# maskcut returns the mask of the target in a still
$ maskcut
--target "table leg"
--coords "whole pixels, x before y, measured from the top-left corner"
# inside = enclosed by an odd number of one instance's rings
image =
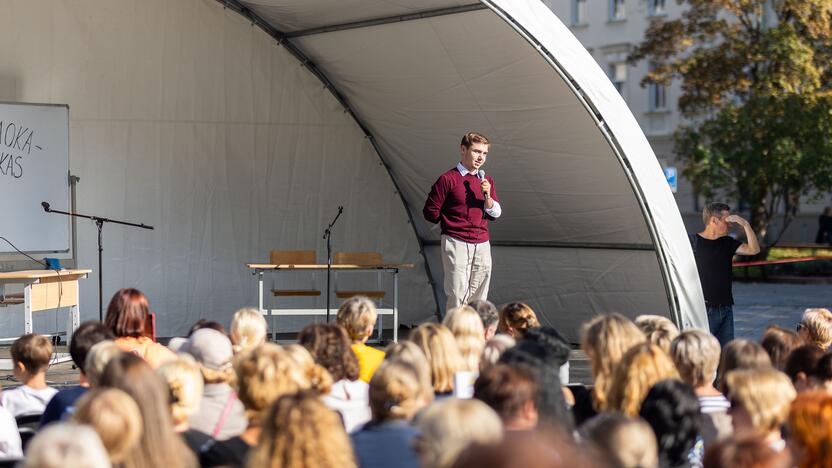
[[[393,316],[393,341],[398,343],[398,285],[397,281],[398,275],[398,270],[394,270],[393,274],[394,280],[394,293]]]
[[[66,339],[68,344],[70,343],[75,330],[77,329],[80,323],[79,310],[79,303],[70,307],[70,310],[67,318]]]
[[[27,283],[24,287],[24,334],[28,334],[32,333],[33,329],[32,318],[32,307],[31,302],[32,298],[31,283]]]

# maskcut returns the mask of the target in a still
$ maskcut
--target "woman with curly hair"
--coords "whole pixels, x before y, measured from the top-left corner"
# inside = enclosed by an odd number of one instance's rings
[[[200,462],[203,467],[218,466],[242,466],[252,447],[256,446],[260,440],[265,413],[269,406],[282,396],[310,388],[310,383],[303,376],[297,365],[280,346],[270,343],[264,343],[238,356],[233,365],[236,376],[238,397],[245,407],[249,425],[242,434],[222,441],[210,442],[200,450]]]
[[[314,391],[303,391],[298,393],[282,397],[270,407],[263,421],[263,432],[258,445],[249,458],[247,466],[252,468],[258,467],[304,468],[308,467],[331,468],[346,468],[357,467],[350,442],[337,413],[329,409],[321,400],[318,393]]]
[[[314,359],[307,349],[298,344],[290,344],[283,347],[287,354],[297,365],[299,370],[310,383],[310,389],[317,391],[323,395],[328,394],[331,390],[333,383],[332,377],[326,369],[316,363]]]
[[[532,308],[523,303],[508,303],[499,311],[498,333],[506,334],[516,339],[521,337],[526,330],[539,327],[540,323],[536,314]]]
[[[661,380],[668,379],[679,379],[679,375],[670,357],[656,345],[645,343],[641,343],[628,350],[615,368],[607,396],[605,409],[609,411],[618,411],[628,416],[637,416],[643,399],[654,384]]]
[[[484,330],[478,313],[471,307],[465,305],[449,310],[443,320],[443,324],[449,328],[453,334],[465,364],[464,371],[479,372],[479,366],[482,353],[485,346]]]
[[[335,324],[312,324],[303,329],[299,335],[299,343],[308,350],[316,363],[328,371],[333,382],[330,391],[322,396],[322,400],[326,405],[340,413],[343,419],[347,432],[352,432],[371,419],[371,414],[369,406],[369,384],[359,379],[359,362],[351,347],[352,343],[345,329]]]
[[[642,331],[629,319],[619,314],[608,314],[595,317],[582,327],[581,348],[586,354],[590,361],[594,385],[592,392],[592,405],[595,410],[605,409],[607,405],[607,396],[615,367],[630,348],[639,343],[645,342],[646,338]]]

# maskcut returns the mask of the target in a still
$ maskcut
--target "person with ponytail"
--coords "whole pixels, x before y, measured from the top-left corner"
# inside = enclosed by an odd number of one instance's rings
[[[521,338],[527,329],[540,327],[540,323],[534,310],[524,303],[509,303],[500,310],[498,326],[498,333],[506,334],[516,339]]]
[[[375,373],[370,383],[370,404],[373,420],[351,436],[358,464],[363,468],[379,468],[393,466],[401,468],[419,468],[419,459],[412,442],[419,432],[410,423],[417,412],[431,402],[425,398],[424,383],[419,372],[414,366],[401,360],[386,360]]]

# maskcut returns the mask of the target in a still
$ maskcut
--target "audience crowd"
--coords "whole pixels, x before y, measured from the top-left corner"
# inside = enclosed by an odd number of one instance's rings
[[[647,314],[632,320],[618,314],[598,315],[583,326],[581,344],[591,367],[593,386],[569,382],[570,343],[526,304],[512,302],[499,309],[483,300],[448,311],[441,323],[425,323],[411,330],[407,339],[381,349],[367,344],[378,318],[373,301],[359,296],[346,300],[338,311],[336,323],[308,325],[294,343],[281,346],[270,342],[267,323],[257,309],[241,309],[234,314],[228,331],[218,322],[199,320],[185,336],[164,346],[149,336],[149,300],[137,289],[122,289],[112,297],[104,322],[84,322],[72,335],[69,355],[80,371],[80,385],[59,390],[49,386],[45,375],[54,349],[47,337],[24,335],[11,346],[14,376],[23,384],[0,393],[0,455],[5,466],[42,467],[340,467],[384,468],[553,467],[671,468],[682,467],[747,468],[832,467],[832,352],[832,313],[826,309],[807,309],[795,332],[776,327],[768,328],[759,343],[737,338],[723,347],[707,330],[680,330],[667,318]]]

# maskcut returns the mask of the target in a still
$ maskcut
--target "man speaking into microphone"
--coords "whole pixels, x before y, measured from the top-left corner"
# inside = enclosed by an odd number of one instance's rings
[[[423,208],[423,215],[427,221],[441,225],[441,246],[444,275],[444,290],[447,296],[446,311],[475,300],[487,300],[492,265],[487,221],[497,219],[501,214],[501,207],[492,180],[481,168],[485,164],[490,144],[485,136],[476,132],[470,132],[463,136],[460,147],[461,159],[457,166],[442,174],[433,185]]]

